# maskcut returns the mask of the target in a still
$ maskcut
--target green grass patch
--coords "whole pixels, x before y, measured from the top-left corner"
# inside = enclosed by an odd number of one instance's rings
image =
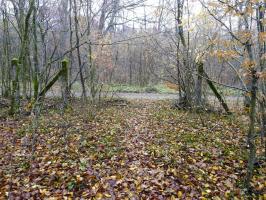
[[[176,91],[172,89],[169,88],[163,84],[151,85],[150,85],[143,87],[136,85],[118,84],[114,84],[110,85],[106,85],[104,86],[104,90],[107,90],[115,92],[119,92],[134,93],[156,93],[171,94],[176,93]]]

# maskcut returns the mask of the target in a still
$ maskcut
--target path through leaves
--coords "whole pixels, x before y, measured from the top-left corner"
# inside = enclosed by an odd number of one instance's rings
[[[50,110],[41,117],[37,136],[36,150],[33,155],[30,150],[31,124],[31,118],[27,118],[16,121],[12,119],[1,121],[0,128],[1,135],[0,152],[0,195],[4,200],[7,196],[11,199],[217,199],[245,199],[242,188],[242,179],[245,173],[245,127],[236,118],[214,114],[199,114],[171,109],[169,102],[133,101],[126,105],[114,106],[108,106],[99,110],[95,117],[91,113],[91,108],[87,108],[76,106],[74,111],[69,111],[63,115],[57,110]],[[254,198],[266,199],[264,193],[266,185],[265,178],[265,165],[256,170],[253,185],[261,194]]]

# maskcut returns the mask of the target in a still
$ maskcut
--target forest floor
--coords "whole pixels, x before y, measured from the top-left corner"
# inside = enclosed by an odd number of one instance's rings
[[[246,199],[243,188],[243,180],[246,170],[246,145],[245,138],[247,126],[247,120],[241,113],[231,116],[212,113],[195,113],[173,109],[169,101],[132,100],[132,101],[107,101],[99,107],[81,105],[79,101],[73,102],[73,109],[69,109],[63,114],[53,101],[46,103],[37,124],[32,116],[21,118],[0,118],[0,199],[16,199],[55,199],[179,199],[234,199]],[[257,166],[252,184],[257,194],[253,194],[253,199],[266,200],[266,164]],[[35,134],[35,149],[33,150],[30,141]]]

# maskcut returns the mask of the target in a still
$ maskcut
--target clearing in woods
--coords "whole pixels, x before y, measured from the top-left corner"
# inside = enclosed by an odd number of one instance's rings
[[[47,111],[40,117],[36,140],[36,149],[32,157],[30,144],[26,142],[33,132],[30,116],[19,120],[11,119],[1,120],[0,129],[0,196],[8,195],[12,199],[17,196],[23,199],[43,199],[51,197],[55,199],[64,199],[62,197],[91,199],[221,199],[235,197],[239,199],[245,199],[242,188],[242,179],[245,174],[246,165],[245,161],[246,151],[245,144],[246,127],[240,124],[247,124],[239,119],[242,118],[219,115],[212,113],[192,113],[171,108],[171,104],[166,101],[135,100],[133,101],[104,104],[99,109],[83,106],[76,101],[75,110],[70,110],[63,114],[58,109],[45,107]],[[257,169],[253,181],[253,186],[259,191],[265,187],[265,166]],[[96,114],[91,114],[94,109]]]

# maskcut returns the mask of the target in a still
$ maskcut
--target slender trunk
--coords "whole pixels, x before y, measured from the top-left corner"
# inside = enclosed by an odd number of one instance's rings
[[[69,7],[70,5],[69,12],[69,28],[70,32],[69,37],[69,43],[70,49],[73,49],[73,36],[72,21],[72,4],[71,0],[69,0]],[[73,57],[73,53],[71,50],[69,54],[70,61],[69,66],[70,64],[69,69],[69,78],[71,81],[72,76],[71,78],[72,72],[72,67]],[[69,92],[71,92],[72,83],[71,85],[70,83],[69,88]]]
[[[262,145],[264,140],[265,153],[265,158],[266,156],[266,114],[265,112],[266,102],[265,98],[266,94],[266,82],[265,80],[261,80],[260,87],[264,96],[262,99],[261,103],[260,101],[261,115],[261,131]],[[259,35],[263,33],[264,33],[265,29],[263,21],[265,20],[265,3],[262,5],[258,3],[258,6],[256,14],[257,21],[257,25],[258,33]],[[260,37],[258,36],[259,56],[260,71],[264,71],[265,67],[265,61],[263,58],[263,56],[266,52],[266,44],[264,41],[260,41]]]
[[[203,75],[206,79],[207,83],[214,94],[219,101],[222,106],[227,113],[230,114],[231,114],[230,110],[228,106],[225,101],[220,94],[213,83],[209,78],[205,71],[204,71],[202,67],[202,71]]]
[[[142,50],[142,48],[140,52],[139,63],[139,84],[142,88],[143,86],[143,80],[142,75],[143,77],[142,64],[142,52],[143,54]]]
[[[63,104],[64,108],[67,108],[69,103],[70,94],[69,87],[69,80],[68,76],[69,74],[68,70],[69,70],[68,66],[68,62],[67,60],[63,60],[61,63],[62,67],[62,90],[63,88],[62,92]]]
[[[19,105],[20,92],[19,87],[19,71],[20,71],[19,67],[19,63],[18,59],[13,58],[11,62],[12,72],[12,87],[11,100],[11,104],[9,112],[12,115],[16,113],[18,111]]]
[[[77,5],[76,0],[73,0],[74,4],[74,8],[73,6],[74,12],[75,28],[76,42],[78,62],[79,69],[80,73],[78,74],[80,74],[80,78],[82,89],[82,94],[83,100],[85,100],[87,95],[86,94],[85,81],[83,75],[82,63],[81,59],[80,46],[80,40],[78,30],[79,32],[78,24],[78,20]]]
[[[258,81],[257,72],[254,65],[254,55],[253,57],[251,38],[246,41],[245,46],[251,66],[249,66],[250,75],[249,79],[250,79],[248,86],[249,93],[251,96],[248,100],[247,105],[249,108],[249,129],[247,137],[247,143],[249,148],[248,159],[247,173],[245,183],[246,188],[250,191],[251,187],[251,183],[250,183],[253,176],[254,168],[254,164],[256,156],[255,134],[255,128],[256,108],[256,101],[257,83]],[[247,31],[249,27],[246,16],[245,19],[245,27]]]
[[[39,69],[38,52],[37,35],[37,26],[36,22],[37,14],[37,10],[36,5],[34,5],[33,18],[33,47],[34,51],[33,56],[34,65],[33,78],[34,98],[36,100],[38,95],[39,89]]]
[[[195,92],[197,94],[195,95],[196,97],[196,105],[201,106],[202,106],[203,102],[202,101],[202,78],[204,74],[204,71],[203,64],[204,63],[201,62],[197,63],[198,76],[197,81]]]
[[[261,118],[261,122],[260,126],[261,125],[260,131],[261,133],[260,132],[261,136],[261,145],[264,146],[264,155],[266,159],[266,110],[265,112],[266,99],[263,97],[260,103],[260,110]]]
[[[91,100],[94,101],[95,99],[96,94],[97,90],[96,73],[96,69],[93,63],[92,49],[91,38],[91,16],[92,10],[91,5],[91,1],[87,1],[87,21],[88,19],[87,27],[88,31],[87,32],[87,36],[89,41],[88,46],[88,52],[89,70],[89,81],[88,83],[90,91]]]
[[[183,13],[184,1],[178,0],[177,1],[177,13],[176,20],[178,25],[177,29],[179,38],[183,47],[184,51],[183,61],[184,69],[184,81],[183,79],[184,85],[183,83],[184,97],[185,105],[191,106],[192,102],[192,84],[193,78],[190,67],[190,63],[188,58],[189,54],[189,42],[185,39],[183,27]],[[189,32],[188,35],[189,36]],[[188,38],[189,41],[189,37]]]
[[[30,72],[28,64],[29,48],[29,37],[30,23],[30,19],[34,9],[35,0],[31,0],[30,2],[29,9],[25,17],[25,20],[24,17],[21,19],[19,20],[24,19],[23,24],[21,31],[21,47],[20,52],[19,61],[22,66],[23,74],[22,72],[23,90],[23,94],[26,98],[27,94],[27,82],[29,81],[30,77]],[[21,12],[22,16],[24,16],[24,14],[22,14],[25,11],[21,8],[25,8],[21,6],[20,9],[21,9],[20,14]]]
[[[245,183],[247,189],[250,190],[251,188],[251,180],[253,176],[254,168],[254,164],[256,156],[255,134],[255,128],[256,108],[256,98],[257,86],[257,82],[258,78],[256,74],[256,70],[254,68],[251,73],[252,79],[252,85],[250,93],[251,93],[250,105],[249,118],[250,119],[248,135],[247,140],[248,145],[249,149],[248,158],[247,173]]]
[[[132,69],[132,60],[130,56],[129,60],[130,58],[129,65],[129,82],[131,86],[132,84],[132,72],[133,74]]]
[[[62,67],[61,68],[54,76],[47,84],[40,92],[38,96],[41,98],[44,98],[45,95],[49,90],[55,83],[60,77],[64,77],[65,75],[64,81],[65,79],[65,83],[67,81],[66,74],[68,69],[67,68],[67,64],[66,65],[65,63],[68,63],[66,62],[68,61],[63,61],[62,64]],[[63,66],[63,62],[64,64]]]
[[[6,10],[5,7],[2,12],[3,16],[3,48],[4,54],[3,52],[3,57],[2,74],[2,95],[6,97],[10,96],[11,91],[10,74],[10,53],[10,42],[9,31],[9,27]]]

